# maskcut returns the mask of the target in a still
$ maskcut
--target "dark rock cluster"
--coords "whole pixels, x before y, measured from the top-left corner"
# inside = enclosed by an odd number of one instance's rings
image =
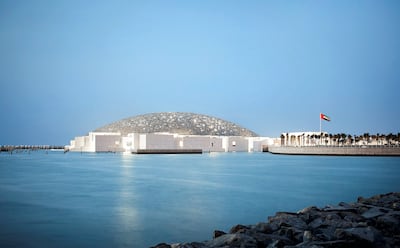
[[[200,114],[181,112],[162,112],[160,113],[153,113],[131,117],[117,121],[102,127],[95,130],[95,132],[119,132],[123,135],[130,133],[147,133],[166,132],[193,135],[205,135],[228,136],[237,136],[254,137],[259,135],[234,123],[223,120],[218,118]]]
[[[184,248],[249,247],[326,247],[400,247],[400,193],[389,193],[366,198],[359,197],[356,203],[346,203],[342,202],[335,206],[327,206],[323,208],[314,207],[308,207],[295,213],[293,212],[279,212],[274,216],[268,218],[268,222],[264,222],[253,225],[236,225],[227,233],[220,231],[214,231],[213,239],[208,241],[169,245],[164,243],[156,245],[155,248]]]

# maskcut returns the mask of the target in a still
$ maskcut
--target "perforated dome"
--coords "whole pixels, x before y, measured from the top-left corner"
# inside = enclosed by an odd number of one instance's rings
[[[119,132],[123,135],[127,135],[129,133],[150,133],[165,132],[192,135],[204,135],[227,136],[239,136],[252,137],[257,136],[257,134],[234,123],[210,116],[192,113],[180,112],[162,112],[160,113],[153,113],[135,116],[117,121],[94,130],[96,132]]]

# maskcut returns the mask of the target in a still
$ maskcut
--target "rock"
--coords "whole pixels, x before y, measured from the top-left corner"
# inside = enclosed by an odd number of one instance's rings
[[[379,209],[380,208],[374,207],[372,208],[371,208],[362,214],[362,217],[367,218],[365,219],[375,218],[379,216],[386,214]]]
[[[275,223],[279,226],[281,227],[283,226],[290,227],[294,227],[298,229],[303,229],[303,230],[307,228],[307,223],[299,217],[297,213],[280,212],[276,214],[276,216],[268,218],[270,223]]]
[[[275,224],[276,225],[269,224],[271,223],[259,222],[261,223],[257,223],[254,227],[254,229],[257,233],[258,232],[266,234],[270,234],[279,229],[279,226]]]
[[[307,242],[312,241],[313,237],[312,232],[307,230],[305,232],[304,230],[303,237],[303,242]]]
[[[229,233],[233,234],[245,229],[249,229],[249,227],[242,225],[238,224],[240,225],[236,225],[231,228],[229,232]]]
[[[316,229],[323,225],[324,224],[324,220],[320,217],[321,218],[318,218],[312,221],[309,225],[309,227],[313,228],[311,229]]]
[[[227,234],[219,237],[210,241],[206,241],[205,244],[208,247],[230,247],[242,247],[257,248],[257,241],[252,237],[245,234]]]
[[[355,238],[362,241],[367,244],[374,245],[380,244],[382,242],[383,238],[380,232],[373,227],[368,226],[368,227],[351,228],[342,230],[337,233],[340,238],[343,239],[350,239],[350,240]]]
[[[388,215],[381,216],[378,218],[377,219],[377,227],[385,231],[383,232],[387,234],[395,233],[399,234],[400,232],[400,215],[394,214],[386,214]]]
[[[225,232],[218,230],[214,230],[213,239],[214,239],[226,234]]]
[[[318,207],[314,206],[310,206],[298,211],[297,214],[302,214],[313,213],[318,212],[321,210]]]
[[[275,240],[275,241],[268,245],[267,248],[281,248],[285,246],[285,243],[281,240]]]
[[[178,247],[175,248],[207,248],[204,243],[194,242],[193,242],[189,244],[184,244],[184,246]],[[176,247],[171,247],[174,248]]]
[[[344,220],[346,221],[355,223],[362,222],[364,221],[364,217],[361,216],[361,215],[351,212],[341,212],[340,215],[343,219]]]
[[[158,244],[155,246],[150,248],[171,248],[171,245],[165,243],[162,243]]]

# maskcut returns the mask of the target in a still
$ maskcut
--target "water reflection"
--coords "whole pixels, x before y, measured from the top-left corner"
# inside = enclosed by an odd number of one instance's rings
[[[116,241],[119,245],[124,246],[132,246],[137,244],[139,237],[135,236],[135,232],[138,228],[140,221],[138,218],[138,211],[136,207],[136,203],[137,195],[135,191],[134,182],[135,175],[134,174],[134,162],[135,156],[131,154],[126,154],[122,153],[121,156],[119,171],[120,169],[119,185],[119,189],[117,193],[117,200],[115,208],[116,221],[115,228]]]

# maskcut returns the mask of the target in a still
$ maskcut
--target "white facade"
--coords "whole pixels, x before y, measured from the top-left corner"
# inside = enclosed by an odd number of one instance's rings
[[[123,147],[121,145],[122,138],[120,133],[115,133],[95,132],[91,132],[86,136],[75,137],[75,139],[70,142],[70,146],[68,146],[69,151],[88,152],[118,152],[123,151]]]
[[[195,135],[183,135],[167,133],[154,133],[144,134],[132,133],[122,137],[120,133],[109,133],[91,132],[86,136],[76,137],[67,148],[71,151],[84,152],[135,152],[139,149],[144,150],[159,150],[200,149],[204,152],[261,152],[263,147],[273,143],[273,139],[265,137],[251,137],[229,136],[217,136]]]
[[[329,134],[325,132],[291,132],[289,133],[282,133],[281,138],[281,146],[309,146],[322,145],[325,140],[325,136]]]

